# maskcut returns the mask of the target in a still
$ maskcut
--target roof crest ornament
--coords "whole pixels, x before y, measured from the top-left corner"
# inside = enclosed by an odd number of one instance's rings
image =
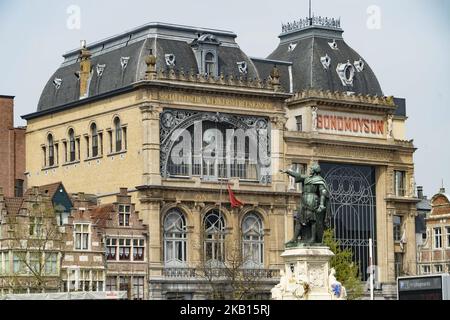
[[[318,26],[330,28],[338,30],[342,30],[341,27],[340,18],[337,19],[319,16],[314,16],[314,15],[310,18],[308,17],[299,19],[299,20],[282,24],[282,33],[286,33],[294,31],[301,30],[307,28],[311,26]]]

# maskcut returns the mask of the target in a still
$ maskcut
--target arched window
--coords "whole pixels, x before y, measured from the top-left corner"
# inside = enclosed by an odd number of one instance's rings
[[[217,210],[213,210],[206,214],[204,221],[204,258],[206,262],[215,261],[225,262],[225,222],[223,217],[221,213]]]
[[[122,151],[122,133],[121,122],[119,117],[116,117],[114,120],[115,139],[115,151],[118,152]]]
[[[72,129],[70,129],[68,133],[69,135],[69,162],[74,162],[76,159],[76,154],[75,141],[74,130]]]
[[[54,140],[52,135],[50,133],[48,136],[48,164],[50,167],[55,165],[55,161],[54,144]]]
[[[118,152],[122,151],[123,143],[124,142],[122,138],[124,133],[124,128],[122,128],[122,126],[120,122],[120,118],[118,117],[117,116],[114,120],[114,133],[116,148],[116,152]],[[126,146],[126,141],[125,143],[125,148]]]
[[[215,76],[215,58],[213,53],[209,52],[205,55],[205,72],[206,74],[211,76]]]
[[[243,238],[242,240],[243,244],[242,251],[244,262],[245,267],[263,267],[264,247],[264,234],[262,221],[260,217],[253,213],[251,213],[246,215],[242,222],[242,234]]]
[[[176,265],[181,265],[185,264],[187,259],[186,244],[187,233],[186,230],[186,222],[183,214],[177,209],[173,209],[166,214],[164,221],[164,260],[167,266],[169,264]]]
[[[92,157],[97,157],[99,153],[98,145],[98,139],[99,141],[97,127],[95,123],[92,123],[91,126],[91,130],[92,148]]]

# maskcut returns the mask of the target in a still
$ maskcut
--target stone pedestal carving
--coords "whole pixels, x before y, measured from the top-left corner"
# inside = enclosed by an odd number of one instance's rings
[[[281,282],[272,289],[272,299],[277,300],[344,300],[346,295],[345,290],[338,281],[336,281],[334,269],[330,269],[330,260],[334,255],[328,247],[318,246],[299,246],[291,248],[287,248],[281,256],[285,262],[285,268],[281,272]]]

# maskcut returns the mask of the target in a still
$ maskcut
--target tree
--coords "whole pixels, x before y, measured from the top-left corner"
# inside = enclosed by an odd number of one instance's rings
[[[55,291],[59,289],[60,283],[59,279],[60,275],[58,266],[61,255],[60,251],[62,236],[58,228],[53,208],[48,201],[41,201],[39,202],[31,203],[27,210],[20,212],[11,220],[11,224],[8,231],[9,249],[11,253],[12,265],[11,273],[6,282],[7,286],[15,292],[42,292],[46,290],[50,290]]]
[[[331,268],[336,269],[336,279],[347,289],[347,300],[355,300],[363,296],[363,287],[360,279],[358,275],[359,271],[358,265],[352,260],[353,254],[351,250],[349,249],[342,250],[337,242],[334,238],[334,231],[331,229],[325,231],[324,236],[324,244],[330,248],[330,250],[336,255],[330,260]]]
[[[203,261],[200,266],[201,275],[206,281],[210,290],[208,298],[214,300],[230,299],[233,300],[245,300],[258,299],[263,294],[270,291],[269,287],[271,288],[274,284],[270,281],[273,270],[269,270],[261,268],[252,268],[249,263],[249,257],[245,257],[239,242],[231,240],[226,243],[226,253],[224,253],[223,261],[212,260],[208,261]]]

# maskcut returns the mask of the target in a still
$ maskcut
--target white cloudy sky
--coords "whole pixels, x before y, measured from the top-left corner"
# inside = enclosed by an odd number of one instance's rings
[[[41,89],[62,61],[62,53],[78,47],[80,38],[90,42],[119,33],[148,22],[157,21],[229,30],[236,32],[239,45],[250,56],[266,57],[276,48],[282,23],[307,16],[308,0],[254,0],[250,1],[234,0],[219,1],[213,0],[170,0],[164,1],[142,0],[112,1],[102,0],[0,0],[0,94],[16,96],[16,125],[26,125],[19,115],[35,112]],[[413,139],[418,150],[415,155],[417,185],[425,186],[425,193],[431,195],[438,191],[442,180],[450,190],[450,96],[450,57],[450,1],[444,0],[313,0],[313,10],[318,16],[341,17],[345,40],[366,59],[374,70],[386,95],[393,95],[407,99],[408,124],[407,131],[409,139]],[[73,4],[81,9],[81,29],[67,29],[68,9]],[[381,8],[381,29],[367,28],[368,15],[367,10],[372,4]]]

